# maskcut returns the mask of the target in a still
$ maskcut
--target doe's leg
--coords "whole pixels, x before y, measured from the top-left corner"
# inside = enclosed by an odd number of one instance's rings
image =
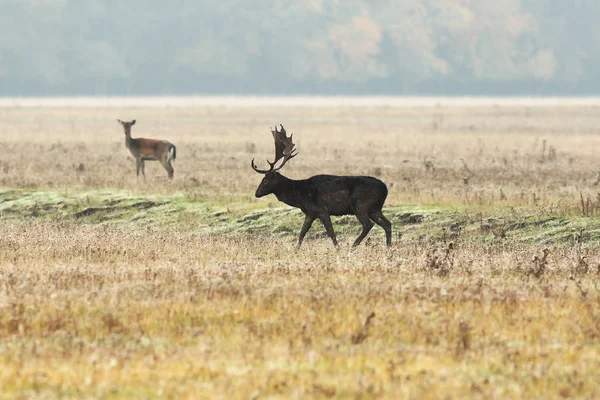
[[[171,162],[166,160],[167,159],[161,159],[160,161],[163,167],[164,167],[168,174],[169,179],[173,179],[174,171],[173,166],[172,168]]]

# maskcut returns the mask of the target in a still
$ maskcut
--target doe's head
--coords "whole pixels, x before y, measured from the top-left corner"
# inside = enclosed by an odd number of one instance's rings
[[[118,118],[119,125],[120,123],[123,127],[125,135],[130,135],[132,126],[135,125],[136,121],[135,119],[129,122],[123,121],[119,119]]]

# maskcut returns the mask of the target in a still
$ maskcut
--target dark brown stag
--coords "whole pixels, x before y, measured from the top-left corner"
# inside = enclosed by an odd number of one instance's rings
[[[265,175],[254,195],[259,198],[272,193],[281,201],[291,206],[301,209],[306,216],[298,240],[298,248],[315,219],[319,219],[323,224],[328,235],[336,246],[338,245],[330,216],[355,215],[362,225],[362,231],[354,242],[353,247],[359,245],[372,228],[375,222],[385,230],[387,246],[391,246],[392,230],[392,224],[382,213],[382,208],[388,193],[386,185],[381,181],[375,178],[366,176],[346,176],[318,175],[302,180],[289,179],[278,172],[288,161],[297,155],[292,135],[288,137],[284,128],[280,124],[281,130],[272,130],[275,146],[275,160],[271,162],[267,161],[271,167],[267,170],[257,169],[253,159],[251,163],[252,168],[257,172]],[[281,160],[281,165],[275,166]]]

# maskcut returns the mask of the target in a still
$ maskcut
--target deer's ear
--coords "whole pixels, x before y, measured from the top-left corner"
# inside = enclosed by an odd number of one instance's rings
[[[123,125],[123,121],[122,121],[119,119],[117,120],[119,124]]]
[[[131,125],[135,125],[136,121],[135,118],[133,121],[132,119]]]

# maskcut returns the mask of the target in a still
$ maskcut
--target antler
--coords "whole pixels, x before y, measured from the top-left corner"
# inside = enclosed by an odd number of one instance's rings
[[[288,161],[297,155],[295,145],[292,141],[293,134],[287,137],[285,129],[280,123],[281,129],[278,131],[275,124],[275,130],[271,130],[274,139],[275,149],[275,158],[273,162],[267,161],[270,166],[270,170],[259,170],[252,159],[251,166],[256,172],[264,174],[280,170]],[[283,158],[283,162],[279,166],[275,168],[276,163]]]

